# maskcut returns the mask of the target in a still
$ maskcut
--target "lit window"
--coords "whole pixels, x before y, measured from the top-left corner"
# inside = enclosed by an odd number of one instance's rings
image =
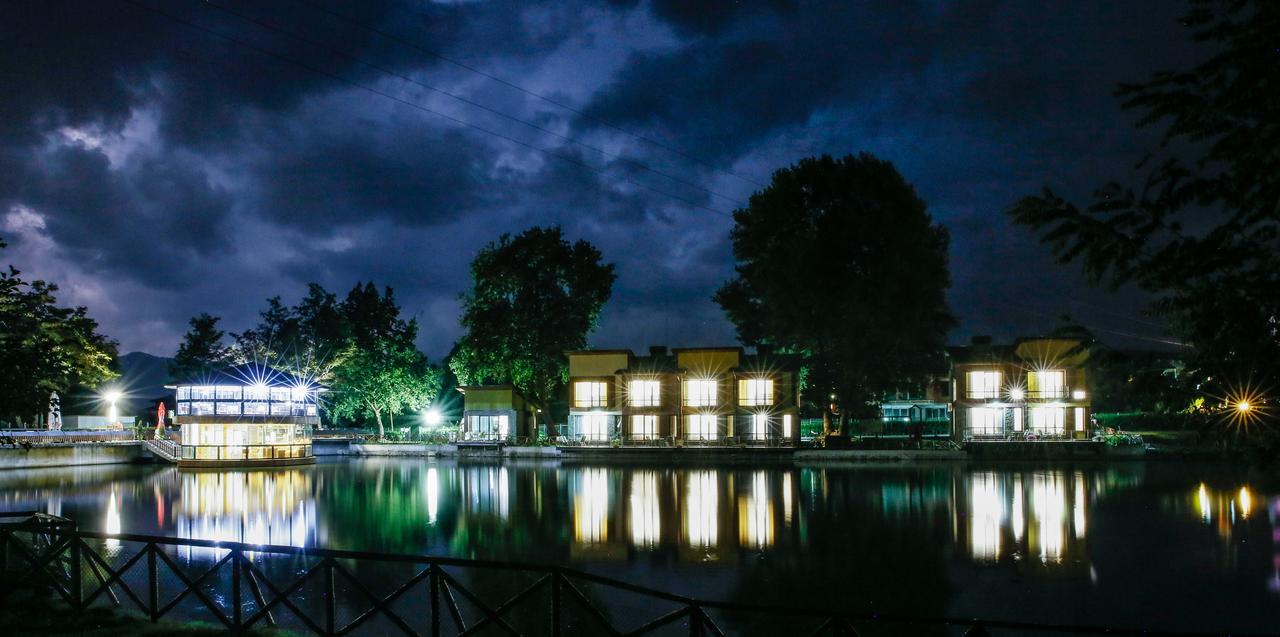
[[[214,415],[214,403],[211,401],[197,401],[190,403],[190,411],[191,415]]]
[[[751,418],[751,424],[750,439],[755,440],[766,440],[769,427],[769,417],[765,414],[753,414]]]
[[[1002,410],[989,408],[969,408],[968,413],[968,426],[970,434],[974,436],[994,436],[1003,435],[1003,420],[1000,416]]]
[[[245,400],[259,400],[264,401],[269,399],[269,389],[264,385],[256,384],[244,388],[244,396]]]
[[[1034,408],[1030,410],[1031,414],[1030,425],[1032,430],[1043,435],[1062,435],[1064,428],[1064,409],[1060,408],[1044,407],[1045,408]]]
[[[176,398],[178,400],[190,400],[190,387],[187,386],[177,387]]]
[[[687,406],[702,407],[715,406],[717,403],[717,381],[713,380],[685,380],[684,404]]]
[[[270,389],[270,400],[274,402],[289,402],[291,395],[291,389],[287,387],[276,387]]]
[[[606,414],[596,413],[579,415],[579,434],[583,440],[602,442],[609,438],[609,426],[610,416]]]
[[[692,440],[712,440],[716,439],[718,434],[717,419],[716,415],[706,414],[696,414],[687,416],[687,437]]]
[[[270,413],[274,416],[289,416],[293,415],[293,404],[286,402],[270,403]]]
[[[788,414],[783,416],[783,429],[782,436],[787,439],[790,439],[792,435],[792,416]]]
[[[1033,371],[1028,373],[1028,387],[1032,398],[1062,398],[1066,396],[1065,383],[1065,372],[1061,370],[1043,370],[1041,371]]]
[[[241,386],[216,386],[216,400],[241,400]]]
[[[972,398],[998,398],[1001,382],[1001,373],[997,371],[972,371],[967,373],[967,397]]]
[[[634,380],[630,382],[630,389],[628,399],[632,407],[656,407],[660,406],[660,382],[656,380]]]
[[[773,404],[773,379],[745,379],[739,381],[739,404],[745,406],[767,406]]]
[[[241,404],[238,402],[218,402],[216,405],[216,415],[239,415],[241,412]]]
[[[602,407],[606,406],[607,400],[607,384],[604,382],[584,381],[574,382],[574,407],[585,408],[598,407]]]
[[[215,388],[212,386],[195,386],[191,388],[191,398],[194,400],[199,400],[203,401],[212,400],[215,398]]]
[[[177,402],[177,411],[178,415],[190,415],[190,402]]]
[[[1074,429],[1077,431],[1085,431],[1085,409],[1078,407],[1074,409]]]
[[[657,438],[657,416],[653,415],[633,415],[631,418],[631,437],[634,439],[651,440]]]
[[[260,401],[244,403],[244,415],[260,416],[264,416],[268,414],[268,403]]]

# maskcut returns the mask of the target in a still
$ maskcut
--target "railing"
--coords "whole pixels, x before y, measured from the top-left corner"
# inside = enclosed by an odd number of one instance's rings
[[[227,460],[231,461],[305,458],[312,455],[310,440],[298,443],[246,445],[180,445],[180,459],[202,461]]]
[[[172,440],[164,440],[150,439],[144,441],[144,445],[154,454],[170,462],[177,462],[181,456],[181,446]]]
[[[0,513],[0,604],[6,603],[14,592],[44,585],[76,612],[104,605],[132,608],[156,622],[162,618],[187,619],[193,608],[203,611],[232,633],[287,622],[304,632],[325,636],[351,634],[468,635],[497,630],[510,635],[538,634],[645,635],[676,632],[694,637],[723,636],[737,626],[772,626],[796,635],[852,636],[877,628],[894,635],[911,628],[964,630],[967,637],[1035,632],[1163,637],[1191,637],[1218,633],[1166,632],[1092,626],[1058,625],[948,617],[918,617],[704,600],[649,588],[569,568],[505,562],[221,542],[142,535],[77,531],[72,520],[34,512]],[[474,581],[464,584],[465,572],[490,574],[490,585],[509,585],[496,599]],[[212,565],[182,563],[181,550],[205,550]],[[387,578],[386,569],[401,566],[409,575],[403,579]],[[618,603],[627,596],[635,603]],[[273,561],[285,569],[271,569]]]

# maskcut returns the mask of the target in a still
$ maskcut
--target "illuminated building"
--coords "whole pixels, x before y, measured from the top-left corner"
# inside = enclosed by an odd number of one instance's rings
[[[520,438],[531,439],[536,436],[536,407],[511,385],[459,386],[458,391],[464,395],[464,408],[460,434],[462,441],[481,441],[504,442]]]
[[[799,435],[798,367],[790,357],[760,353],[749,355],[740,347],[685,348],[668,351],[665,347],[652,347],[648,356],[637,356],[629,350],[586,350],[567,353],[569,364],[570,413],[567,430],[561,434],[571,441],[602,444],[618,439],[623,445],[676,441],[710,444],[794,444]]]
[[[231,367],[167,387],[175,390],[175,423],[181,427],[177,463],[181,467],[272,466],[310,464],[315,462],[312,450],[312,428],[319,423],[317,398],[325,388],[294,375],[264,366],[250,364]]]
[[[1089,437],[1091,395],[1084,366],[1088,355],[1079,340],[1067,338],[1021,338],[1011,346],[992,345],[988,338],[976,337],[972,345],[950,349],[953,435],[957,440],[1083,440]]]

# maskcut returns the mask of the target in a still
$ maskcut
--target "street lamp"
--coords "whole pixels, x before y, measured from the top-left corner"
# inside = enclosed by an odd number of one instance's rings
[[[1253,407],[1247,400],[1242,400],[1237,403],[1236,408],[1237,411],[1243,414],[1251,411]]]
[[[117,390],[108,390],[102,394],[102,398],[107,402],[108,406],[107,416],[109,425],[118,424],[119,418],[117,402],[122,396],[121,392]]]
[[[440,425],[442,421],[442,415],[436,408],[430,408],[432,409],[425,410],[422,415],[424,423],[432,427],[436,427]]]

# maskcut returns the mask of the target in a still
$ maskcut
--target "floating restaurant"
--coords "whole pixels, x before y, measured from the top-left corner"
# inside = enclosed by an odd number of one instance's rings
[[[255,363],[231,367],[167,387],[175,390],[175,423],[181,427],[181,434],[173,454],[179,467],[221,467],[301,465],[315,463],[312,447],[312,429],[319,424],[318,397],[326,388],[293,374]]]

